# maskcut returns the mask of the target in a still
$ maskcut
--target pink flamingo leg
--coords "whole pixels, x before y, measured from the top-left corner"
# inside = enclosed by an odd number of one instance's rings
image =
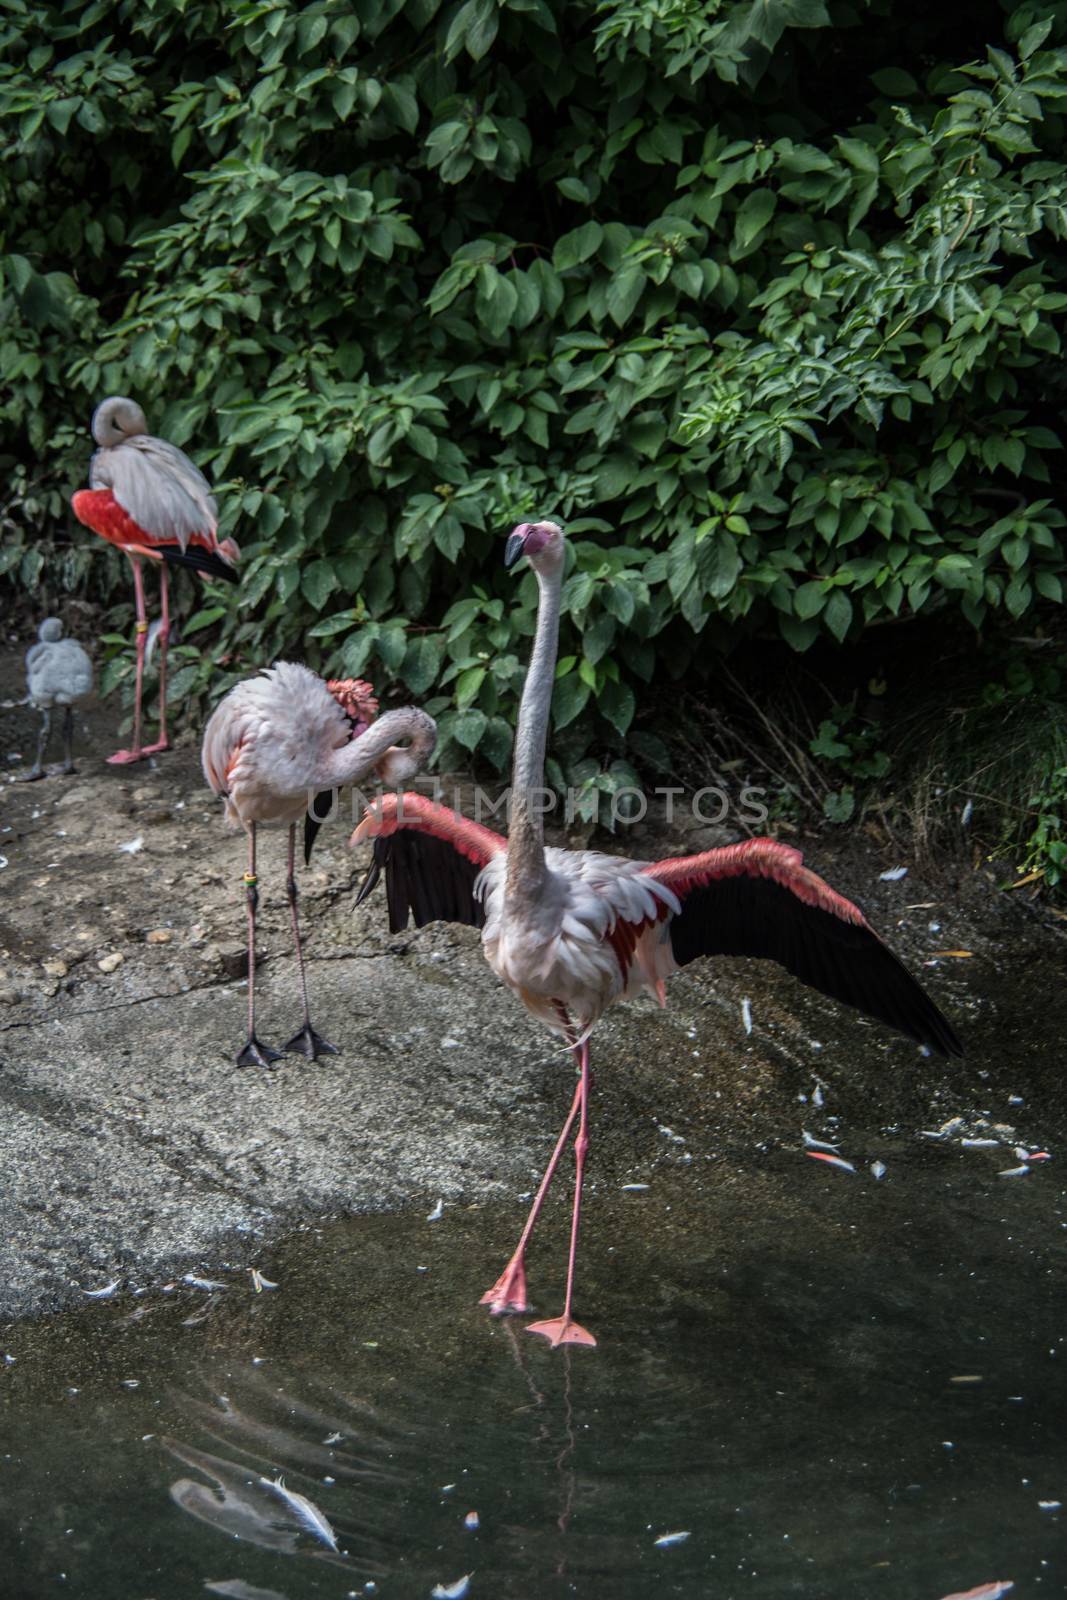
[[[526,1331],[546,1336],[553,1348],[563,1344],[597,1345],[595,1337],[573,1319],[571,1313],[585,1160],[589,1142],[588,1132],[589,1048],[586,1040],[581,1046],[581,1074],[578,1096],[580,1110],[578,1135],[575,1141],[576,1172],[575,1189],[564,1309],[560,1317],[528,1325]]]
[[[283,1053],[300,1053],[313,1061],[324,1055],[340,1054],[339,1049],[319,1036],[311,1025],[306,974],[298,918],[298,894],[295,876],[295,855],[296,823],[290,825],[288,839],[288,858],[287,891],[302,998],[304,1018],[303,1026],[284,1047]]]
[[[136,671],[133,740],[132,749],[120,750],[107,758],[109,764],[130,764],[141,760],[145,752],[141,749],[141,712],[144,660],[148,626],[140,558],[131,555],[130,559],[134,570],[136,609]]]
[[[161,569],[161,618],[158,640],[160,657],[159,678],[159,738],[151,745],[142,747],[142,755],[150,755],[170,749],[166,725],[167,708],[166,685],[167,656],[169,633],[169,573],[165,562]]]
[[[260,1042],[255,1034],[255,916],[258,903],[258,894],[256,870],[256,823],[248,824],[249,851],[247,872],[245,876],[246,902],[248,933],[248,1039],[236,1058],[237,1066],[255,1065],[269,1067],[282,1058],[282,1053]]]
[[[571,1108],[542,1179],[515,1251],[495,1284],[481,1298],[480,1303],[489,1305],[493,1315],[524,1314],[532,1308],[528,1305],[524,1261],[525,1250],[558,1162],[580,1107],[582,1089],[579,1081]],[[575,1059],[580,1061],[579,1052],[575,1049]]]

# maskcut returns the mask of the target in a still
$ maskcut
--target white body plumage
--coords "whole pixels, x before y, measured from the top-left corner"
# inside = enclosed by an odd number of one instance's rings
[[[350,742],[352,728],[344,712],[321,678],[302,664],[281,662],[236,685],[217,706],[205,729],[202,752],[203,771],[209,787],[226,801],[226,819],[237,826],[254,823],[289,824],[303,817],[310,792],[321,785],[323,760]]]
[[[482,941],[489,965],[540,1021],[561,1036],[574,1037],[558,1007],[562,1004],[584,1038],[609,1004],[645,988],[660,994],[661,982],[675,967],[666,935],[666,916],[680,910],[678,898],[668,887],[641,873],[645,863],[588,851],[549,848],[545,849],[545,878],[536,903],[510,901],[506,894],[507,858],[502,851],[485,866],[475,886],[487,912]],[[621,921],[633,925],[632,961],[625,970],[610,936]]]

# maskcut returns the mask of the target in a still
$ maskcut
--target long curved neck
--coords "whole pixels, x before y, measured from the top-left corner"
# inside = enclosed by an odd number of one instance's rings
[[[542,808],[545,752],[557,654],[562,568],[548,575],[537,574],[540,593],[537,627],[520,706],[515,744],[507,864],[506,897],[530,896],[538,892],[545,873]]]
[[[376,720],[357,738],[331,752],[318,769],[313,781],[314,787],[333,788],[361,782],[376,767],[383,767],[381,775],[387,784],[402,782],[420,771],[433,752],[436,734],[435,724],[427,714],[413,706],[388,712]],[[398,741],[408,740],[407,750],[396,749]]]

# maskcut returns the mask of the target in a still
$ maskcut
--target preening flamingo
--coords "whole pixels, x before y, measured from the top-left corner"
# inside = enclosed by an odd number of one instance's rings
[[[89,466],[90,489],[74,493],[71,504],[75,515],[82,523],[127,554],[133,566],[136,604],[136,677],[132,747],[109,756],[110,764],[128,764],[169,748],[166,725],[166,667],[169,626],[169,565],[183,565],[205,576],[237,582],[238,547],[232,539],[217,539],[217,506],[207,479],[181,449],[148,433],[144,412],[136,402],[124,397],[110,397],[95,409],[90,427],[97,447]],[[141,563],[143,557],[161,563],[159,738],[151,745],[141,745],[142,689],[148,628]]]
[[[881,1020],[941,1054],[962,1054],[962,1046],[948,1021],[866,921],[860,910],[804,866],[799,851],[764,837],[686,857],[650,862],[544,846],[541,806],[545,750],[555,668],[565,547],[561,528],[544,520],[514,528],[504,554],[508,566],[527,555],[541,590],[537,628],[517,723],[508,839],[414,793],[384,797],[359,823],[351,842],[374,838],[374,858],[358,898],[366,899],[384,869],[391,931],[440,919],[481,927],[487,962],[534,1016],[568,1042],[579,1074],[574,1099],[516,1248],[499,1279],[481,1299],[496,1314],[528,1311],[524,1253],[557,1163],[577,1118],[575,1186],[564,1306],[561,1316],[528,1326],[554,1344],[597,1342],[572,1316],[573,1286],[588,1135],[589,1035],[607,1005],[649,988],[665,1003],[664,979],[700,955],[726,954],[772,958],[809,986]]]
[[[225,800],[226,820],[244,827],[248,836],[248,869],[244,879],[248,930],[248,1039],[236,1058],[238,1065],[270,1066],[286,1053],[298,1052],[312,1059],[338,1052],[312,1029],[298,918],[295,873],[296,823],[307,816],[309,844],[318,823],[309,814],[317,793],[360,782],[375,769],[385,784],[401,784],[417,774],[433,754],[437,726],[427,714],[413,707],[391,711],[374,722],[377,706],[369,685],[359,680],[323,680],[303,665],[281,662],[236,685],[217,706],[205,729],[201,760],[208,786]],[[287,892],[303,1002],[304,1024],[280,1052],[260,1042],[255,1032],[255,915],[257,906],[256,831],[259,824],[288,824]]]
[[[58,618],[47,618],[38,628],[38,642],[31,646],[25,658],[28,702],[40,711],[42,720],[35,761],[25,781],[32,781],[45,777],[43,761],[51,730],[51,710],[57,706],[64,706],[64,773],[74,773],[72,746],[73,724],[73,705],[91,693],[93,682],[92,664],[84,648],[74,640],[63,638],[62,624]]]

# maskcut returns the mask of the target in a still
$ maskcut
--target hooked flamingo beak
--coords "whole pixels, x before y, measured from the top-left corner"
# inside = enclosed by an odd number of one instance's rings
[[[519,524],[509,536],[505,547],[504,564],[506,568],[511,568],[521,557],[524,552],[526,539],[530,528],[530,524]]]

